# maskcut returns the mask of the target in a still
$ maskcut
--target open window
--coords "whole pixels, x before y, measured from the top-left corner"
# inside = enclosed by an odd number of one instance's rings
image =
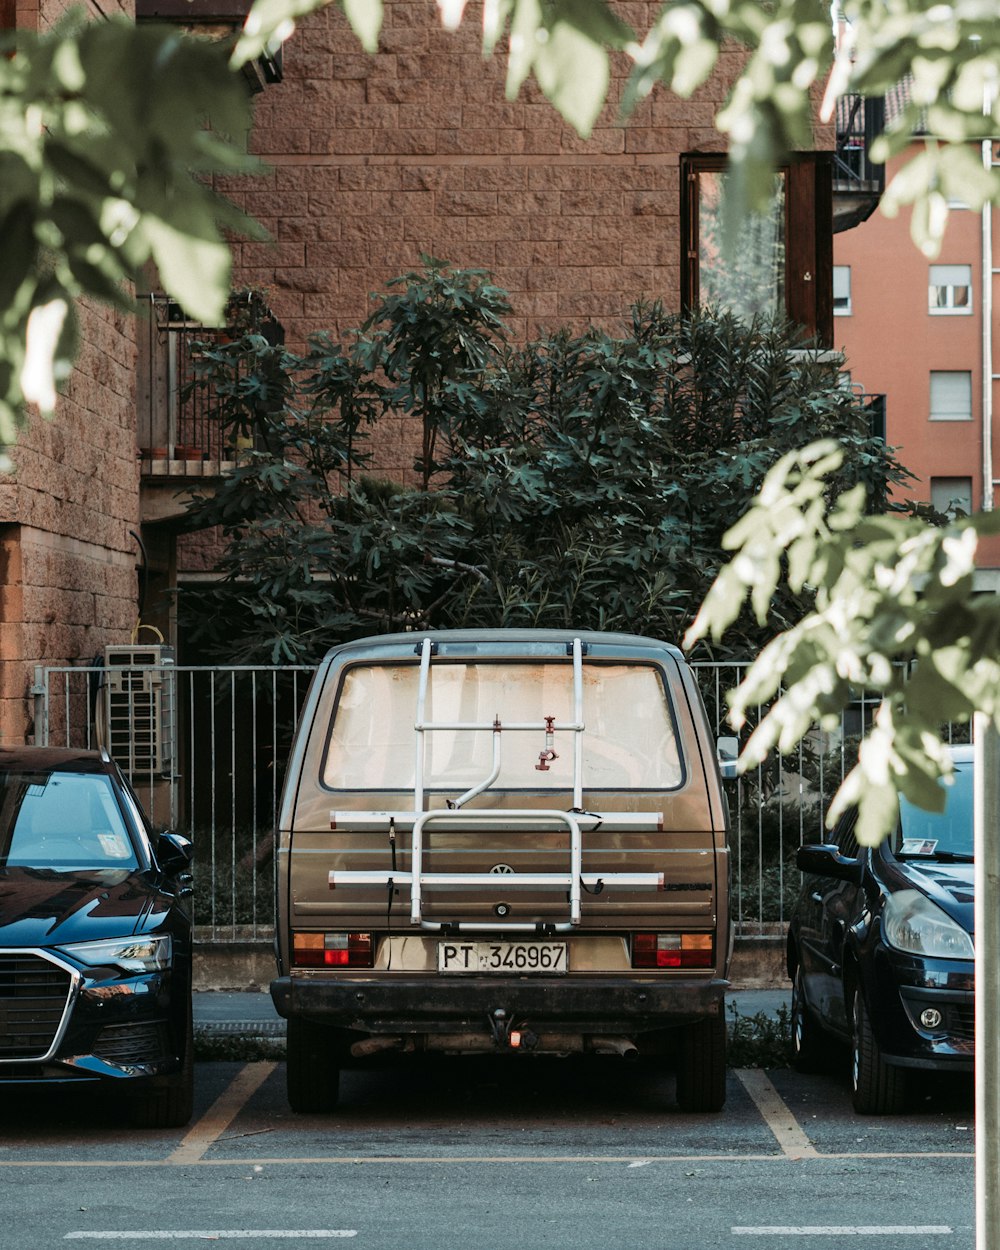
[[[682,158],[682,305],[687,311],[710,306],[729,309],[742,317],[785,315],[820,346],[830,347],[833,340],[832,188],[829,153],[803,153],[776,172],[769,214],[744,224],[733,258],[727,259],[723,253],[721,207],[728,165],[724,154],[689,154]]]

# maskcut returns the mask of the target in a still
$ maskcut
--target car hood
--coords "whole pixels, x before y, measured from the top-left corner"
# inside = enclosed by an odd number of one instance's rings
[[[900,865],[901,875],[909,886],[919,889],[953,918],[968,932],[972,933],[974,926],[974,863],[946,863],[910,860]]]
[[[0,946],[51,946],[132,934],[145,928],[159,893],[139,873],[125,870],[82,870],[61,872],[50,869],[8,867],[0,871]]]

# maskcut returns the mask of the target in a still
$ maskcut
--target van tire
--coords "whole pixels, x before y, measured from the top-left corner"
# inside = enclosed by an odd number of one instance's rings
[[[685,1026],[681,1031],[678,1050],[676,1078],[676,1096],[679,1107],[685,1112],[717,1112],[724,1106],[726,1095],[726,1042],[727,1034],[725,1018],[721,1013]]]
[[[336,1045],[336,1030],[291,1016],[287,1021],[286,1054],[286,1086],[288,1103],[294,1112],[302,1114],[319,1114],[332,1111],[338,1103],[340,1068]]]

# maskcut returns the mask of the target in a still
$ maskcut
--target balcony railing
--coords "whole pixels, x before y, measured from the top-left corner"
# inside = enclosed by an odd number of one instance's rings
[[[885,123],[885,101],[882,97],[867,98],[852,93],[838,99],[836,117],[836,146],[833,164],[834,198],[834,232],[853,228],[870,216],[884,191],[885,179],[884,165],[873,162],[870,153],[875,139],[882,133]]]
[[[215,402],[210,390],[188,388],[194,377],[195,345],[199,342],[225,340],[251,330],[275,343],[283,341],[283,329],[257,295],[240,298],[238,319],[230,327],[207,327],[186,317],[180,307],[166,296],[154,293],[147,297],[148,315],[138,323],[137,435],[142,473],[147,476],[189,477],[194,476],[218,476],[235,462],[239,448],[215,417]]]

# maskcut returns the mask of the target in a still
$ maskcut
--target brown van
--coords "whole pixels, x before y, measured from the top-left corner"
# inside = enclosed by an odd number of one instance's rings
[[[674,1057],[679,1105],[686,1110],[718,1110],[726,1097],[724,992],[730,954],[728,813],[710,731],[693,675],[677,649],[659,641],[621,634],[512,629],[401,634],[359,640],[331,650],[313,679],[289,762],[278,829],[277,978],[270,987],[278,1012],[288,1020],[287,1077],[289,1103],[297,1112],[324,1112],[336,1105],[340,1068],[382,1052],[485,1053]]]

